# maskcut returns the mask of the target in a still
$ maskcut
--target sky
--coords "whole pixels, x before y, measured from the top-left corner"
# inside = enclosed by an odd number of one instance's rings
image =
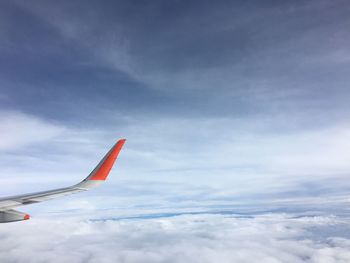
[[[170,0],[130,1],[41,1],[2,0],[0,4],[0,162],[1,197],[65,186],[76,183],[88,175],[102,157],[119,138],[126,138],[127,142],[107,183],[89,192],[20,208],[32,215],[31,221],[0,225],[0,262],[61,262],[65,261],[84,262],[252,262],[258,258],[267,263],[286,262],[350,262],[350,237],[343,234],[350,231],[349,211],[350,173],[350,90],[348,86],[350,71],[349,2],[344,0],[277,1],[273,0],[221,1]]]

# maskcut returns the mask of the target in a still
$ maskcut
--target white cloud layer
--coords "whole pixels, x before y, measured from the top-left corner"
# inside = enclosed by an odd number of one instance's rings
[[[294,217],[282,214],[272,214],[249,218],[242,218],[218,215],[189,215],[170,218],[147,219],[114,221],[78,221],[67,219],[60,221],[56,219],[35,219],[26,223],[5,224],[1,225],[0,261],[9,263],[72,262],[106,263],[113,262],[204,262],[271,263],[298,263],[302,262],[317,263],[345,263],[350,261],[350,241],[343,230],[349,229],[349,222],[344,219],[330,216],[308,217]],[[329,231],[333,229],[338,229],[338,231]]]

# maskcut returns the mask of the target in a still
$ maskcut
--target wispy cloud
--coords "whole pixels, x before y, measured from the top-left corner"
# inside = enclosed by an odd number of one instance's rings
[[[120,185],[121,181],[176,183],[195,186],[214,187],[232,195],[242,194],[286,192],[313,181],[315,186],[327,180],[327,186],[344,188],[349,184],[341,182],[341,178],[347,178],[349,171],[347,150],[350,146],[349,142],[350,130],[346,124],[320,129],[292,129],[287,132],[274,131],[277,119],[263,119],[259,121],[255,119],[235,120],[224,118],[194,119],[190,118],[164,119],[139,119],[125,118],[122,126],[118,125],[116,131],[112,123],[108,129],[94,129],[87,131],[74,126],[64,125],[16,112],[3,112],[0,128],[5,139],[1,146],[3,150],[2,159],[2,173],[16,175],[23,180],[23,175],[34,175],[44,181],[57,180],[73,182],[87,175],[93,167],[108,149],[117,139],[126,135],[128,142],[122,154],[122,161],[117,165],[116,172],[122,175],[118,177],[112,176],[111,183]],[[14,176],[6,179],[17,183],[19,179]],[[11,168],[10,163],[18,163]]]
[[[12,150],[25,147],[31,144],[40,143],[46,142],[54,139],[61,135],[65,132],[65,128],[61,125],[46,121],[34,116],[25,114],[20,112],[12,111],[1,111],[0,114],[0,134],[1,132],[0,150]]]

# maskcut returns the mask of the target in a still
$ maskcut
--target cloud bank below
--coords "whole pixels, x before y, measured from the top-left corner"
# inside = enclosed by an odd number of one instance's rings
[[[345,230],[349,228],[349,220],[333,216],[326,216],[300,217],[288,214],[270,214],[241,218],[240,216],[204,215],[186,215],[167,218],[124,220],[91,221],[87,220],[59,220],[37,219],[25,224],[17,224],[1,225],[0,262],[32,263],[49,262],[87,262],[91,263],[128,262],[236,262],[242,263],[259,262],[269,263],[288,262],[299,263],[303,262],[314,263],[350,262],[350,237]]]

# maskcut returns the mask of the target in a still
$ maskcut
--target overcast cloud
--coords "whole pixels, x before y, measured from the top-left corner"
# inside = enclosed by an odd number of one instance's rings
[[[349,262],[349,237],[332,231],[337,228],[348,232],[347,208],[349,204],[350,174],[350,91],[348,87],[350,72],[349,2],[344,0],[276,1],[102,1],[29,1],[15,0],[0,2],[0,163],[1,195],[5,196],[74,184],[86,176],[116,140],[125,136],[127,143],[107,184],[91,192],[22,208],[34,216],[30,222],[0,225],[0,262],[60,262],[73,260],[77,262],[202,262],[278,262]],[[241,218],[227,216],[221,213],[239,212],[250,216]],[[294,218],[296,212],[302,212],[302,218]],[[145,219],[156,213],[160,218]]]

